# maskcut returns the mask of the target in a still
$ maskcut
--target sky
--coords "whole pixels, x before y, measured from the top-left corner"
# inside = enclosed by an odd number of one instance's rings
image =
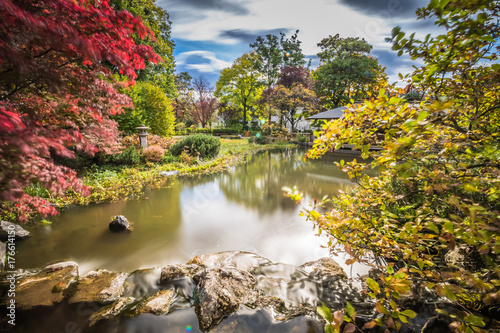
[[[157,4],[169,12],[172,23],[172,39],[176,45],[174,52],[177,72],[187,71],[194,77],[204,75],[214,85],[221,70],[231,66],[232,62],[246,52],[252,49],[248,46],[259,36],[270,34],[279,35],[280,30],[290,37],[297,29],[303,52],[307,59],[312,59],[312,69],[319,65],[316,54],[320,51],[316,44],[324,38],[338,33],[341,37],[362,37],[373,46],[372,53],[386,69],[390,83],[398,81],[398,73],[412,73],[412,65],[419,65],[406,56],[398,57],[385,38],[390,37],[392,28],[399,25],[408,34],[415,32],[417,37],[437,30],[431,21],[416,20],[415,9],[427,5],[426,0],[416,0],[158,0]]]

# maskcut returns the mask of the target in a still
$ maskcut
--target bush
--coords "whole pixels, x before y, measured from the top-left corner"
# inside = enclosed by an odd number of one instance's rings
[[[164,149],[161,147],[157,145],[153,145],[148,147],[143,150],[142,155],[143,159],[147,162],[159,162],[163,159],[164,155]]]
[[[264,136],[259,136],[261,137],[256,137],[255,139],[255,143],[262,145],[270,143],[269,142],[269,138],[268,138]]]
[[[170,147],[170,153],[175,156],[180,156],[183,151],[186,151],[190,156],[202,158],[210,158],[216,156],[219,152],[221,144],[219,139],[212,136],[207,135],[203,134],[196,134],[183,138],[181,141],[177,142]]]
[[[110,157],[109,163],[119,165],[132,165],[140,163],[141,158],[141,154],[139,150],[138,152],[134,146],[129,146],[129,147],[118,154],[112,155]]]
[[[212,131],[208,128],[197,128],[196,131],[196,133],[201,133],[210,134],[211,132]]]
[[[172,163],[179,162],[179,157],[170,155],[165,155],[162,160],[163,163],[167,164]]]

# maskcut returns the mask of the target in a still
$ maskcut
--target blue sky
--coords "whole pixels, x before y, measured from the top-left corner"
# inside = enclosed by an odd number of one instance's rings
[[[316,67],[318,63],[316,55],[319,50],[317,44],[323,38],[339,33],[341,37],[361,37],[367,40],[374,48],[372,52],[382,65],[387,67],[386,71],[391,82],[397,81],[397,73],[411,73],[413,62],[407,56],[399,57],[391,49],[391,45],[383,40],[390,35],[393,27],[399,25],[408,33],[416,32],[418,37],[437,30],[430,21],[416,21],[415,9],[425,5],[427,1],[411,0],[249,0],[158,0],[158,4],[169,12],[172,23],[172,37],[176,45],[174,52],[178,72],[187,71],[194,77],[204,74],[213,84],[217,80],[220,70],[230,66],[233,61],[244,53],[250,51],[249,45],[260,35],[286,33],[288,37],[298,29],[303,51],[307,58],[313,59],[312,68]]]

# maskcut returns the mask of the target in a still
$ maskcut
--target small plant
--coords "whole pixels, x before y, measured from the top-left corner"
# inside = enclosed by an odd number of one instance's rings
[[[147,162],[159,162],[163,159],[164,155],[164,149],[161,147],[157,145],[153,145],[148,147],[143,150],[142,155],[143,159]]]
[[[196,158],[195,157],[190,155],[187,151],[183,151],[179,157],[179,161],[184,164],[191,165],[192,165],[196,162]]]
[[[201,134],[196,134],[183,138],[181,141],[177,142],[170,147],[170,153],[175,156],[180,156],[185,150],[190,156],[202,158],[202,159],[215,157],[219,152],[221,144],[219,139],[215,137],[209,135]]]

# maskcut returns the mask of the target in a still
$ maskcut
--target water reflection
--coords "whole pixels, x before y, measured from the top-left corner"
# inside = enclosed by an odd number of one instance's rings
[[[71,259],[79,263],[82,271],[98,268],[122,271],[131,271],[144,267],[160,266],[171,263],[183,263],[196,255],[231,250],[238,250],[254,252],[278,262],[296,265],[328,255],[328,251],[320,246],[326,241],[316,236],[311,224],[298,216],[299,207],[283,195],[282,188],[297,185],[309,200],[333,194],[351,185],[345,176],[332,162],[351,157],[327,156],[320,160],[303,161],[304,151],[294,150],[255,153],[247,162],[224,173],[193,178],[181,178],[174,180],[169,188],[147,191],[144,199],[102,204],[70,209],[53,219],[52,225],[31,228],[32,237],[18,244],[19,252],[16,259],[20,268],[37,267],[56,260]],[[134,225],[134,230],[126,234],[114,234],[108,231],[108,223],[113,215],[125,215]]]

